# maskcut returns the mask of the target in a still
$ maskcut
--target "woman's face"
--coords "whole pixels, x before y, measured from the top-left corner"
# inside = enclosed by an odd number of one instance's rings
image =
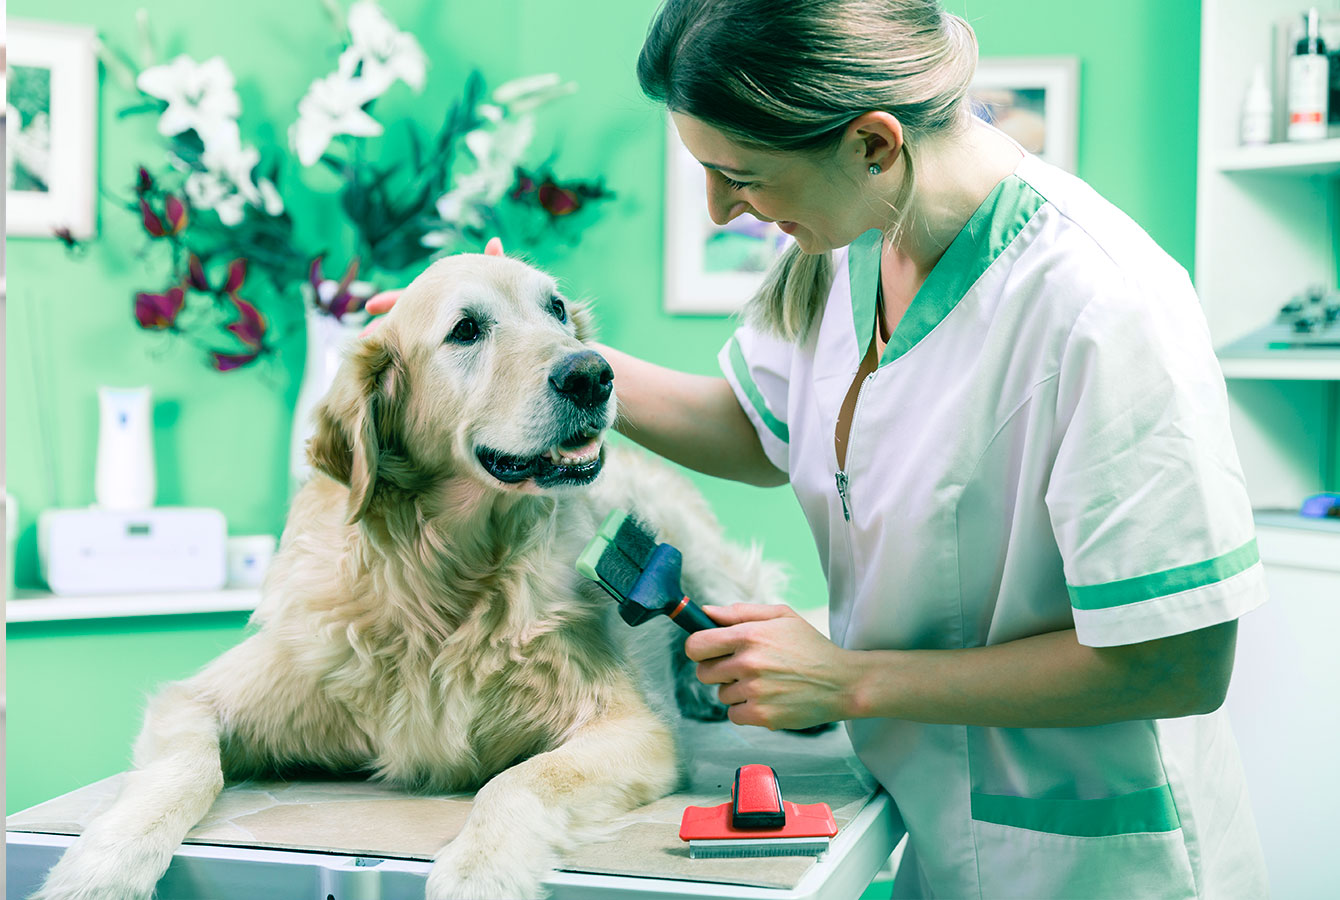
[[[686,149],[707,169],[707,203],[712,220],[721,225],[746,212],[764,222],[777,222],[782,230],[791,235],[805,253],[817,253],[845,246],[871,225],[861,225],[871,214],[854,178],[841,178],[840,170],[844,157],[842,149],[831,159],[800,153],[776,153],[743,147],[712,126],[688,115],[671,113]]]

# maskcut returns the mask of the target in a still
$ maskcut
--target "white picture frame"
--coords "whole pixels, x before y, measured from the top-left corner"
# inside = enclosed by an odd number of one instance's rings
[[[737,313],[760,287],[770,266],[791,241],[774,223],[762,223],[746,212],[725,227],[713,223],[708,212],[705,169],[684,146],[671,119],[667,115],[664,265],[664,308],[667,313],[681,315],[729,315]]]
[[[17,19],[8,21],[7,80],[9,92],[6,116],[6,231],[9,236],[56,237],[58,229],[68,229],[72,237],[85,240],[95,235],[96,128],[97,118],[97,38],[93,28]]]
[[[1076,56],[981,58],[968,93],[974,113],[1016,139],[1028,150],[1048,162],[1073,173],[1077,164],[1079,61]]]

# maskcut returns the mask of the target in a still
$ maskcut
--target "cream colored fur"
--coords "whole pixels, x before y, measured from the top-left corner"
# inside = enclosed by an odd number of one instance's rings
[[[505,485],[480,466],[475,449],[538,452],[564,413],[547,378],[556,361],[582,349],[583,327],[559,321],[551,306],[556,287],[548,276],[512,259],[461,255],[435,264],[411,284],[383,325],[347,359],[322,407],[309,453],[319,473],[297,494],[253,624],[260,629],[188,680],[169,685],[151,701],[124,790],[54,867],[38,897],[48,899],[142,900],[149,897],[185,833],[205,814],[226,781],[310,768],[365,774],[419,791],[479,790],[464,830],[437,855],[427,885],[428,898],[541,896],[541,881],[567,847],[598,832],[612,817],[671,792],[684,765],[674,743],[675,702],[699,716],[721,716],[713,692],[696,681],[682,656],[682,633],[665,619],[633,629],[618,621],[613,602],[574,572],[573,562],[609,508],[631,507],[685,553],[685,588],[702,603],[770,602],[780,585],[777,570],[725,540],[702,499],[683,478],[638,452],[607,447],[604,470],[590,486],[544,489]],[[468,347],[445,340],[465,312],[489,324],[481,340]],[[601,424],[612,424],[615,399],[610,397]]]

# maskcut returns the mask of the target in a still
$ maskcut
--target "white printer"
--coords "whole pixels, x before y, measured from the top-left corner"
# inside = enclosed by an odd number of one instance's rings
[[[117,593],[219,590],[226,581],[227,531],[225,516],[215,509],[180,507],[154,507],[138,510],[117,510],[93,507],[82,509],[48,509],[38,516],[38,555],[41,575],[56,595],[113,594]]]

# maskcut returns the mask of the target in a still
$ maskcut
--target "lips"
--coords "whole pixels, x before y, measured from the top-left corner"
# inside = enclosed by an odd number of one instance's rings
[[[603,464],[603,438],[599,432],[580,431],[557,442],[543,453],[528,456],[507,454],[487,447],[479,447],[476,452],[480,464],[491,476],[506,484],[517,484],[531,479],[539,487],[588,484],[596,478]]]
[[[780,221],[776,223],[779,229],[789,235],[793,234],[797,227],[797,223],[788,221]]]

